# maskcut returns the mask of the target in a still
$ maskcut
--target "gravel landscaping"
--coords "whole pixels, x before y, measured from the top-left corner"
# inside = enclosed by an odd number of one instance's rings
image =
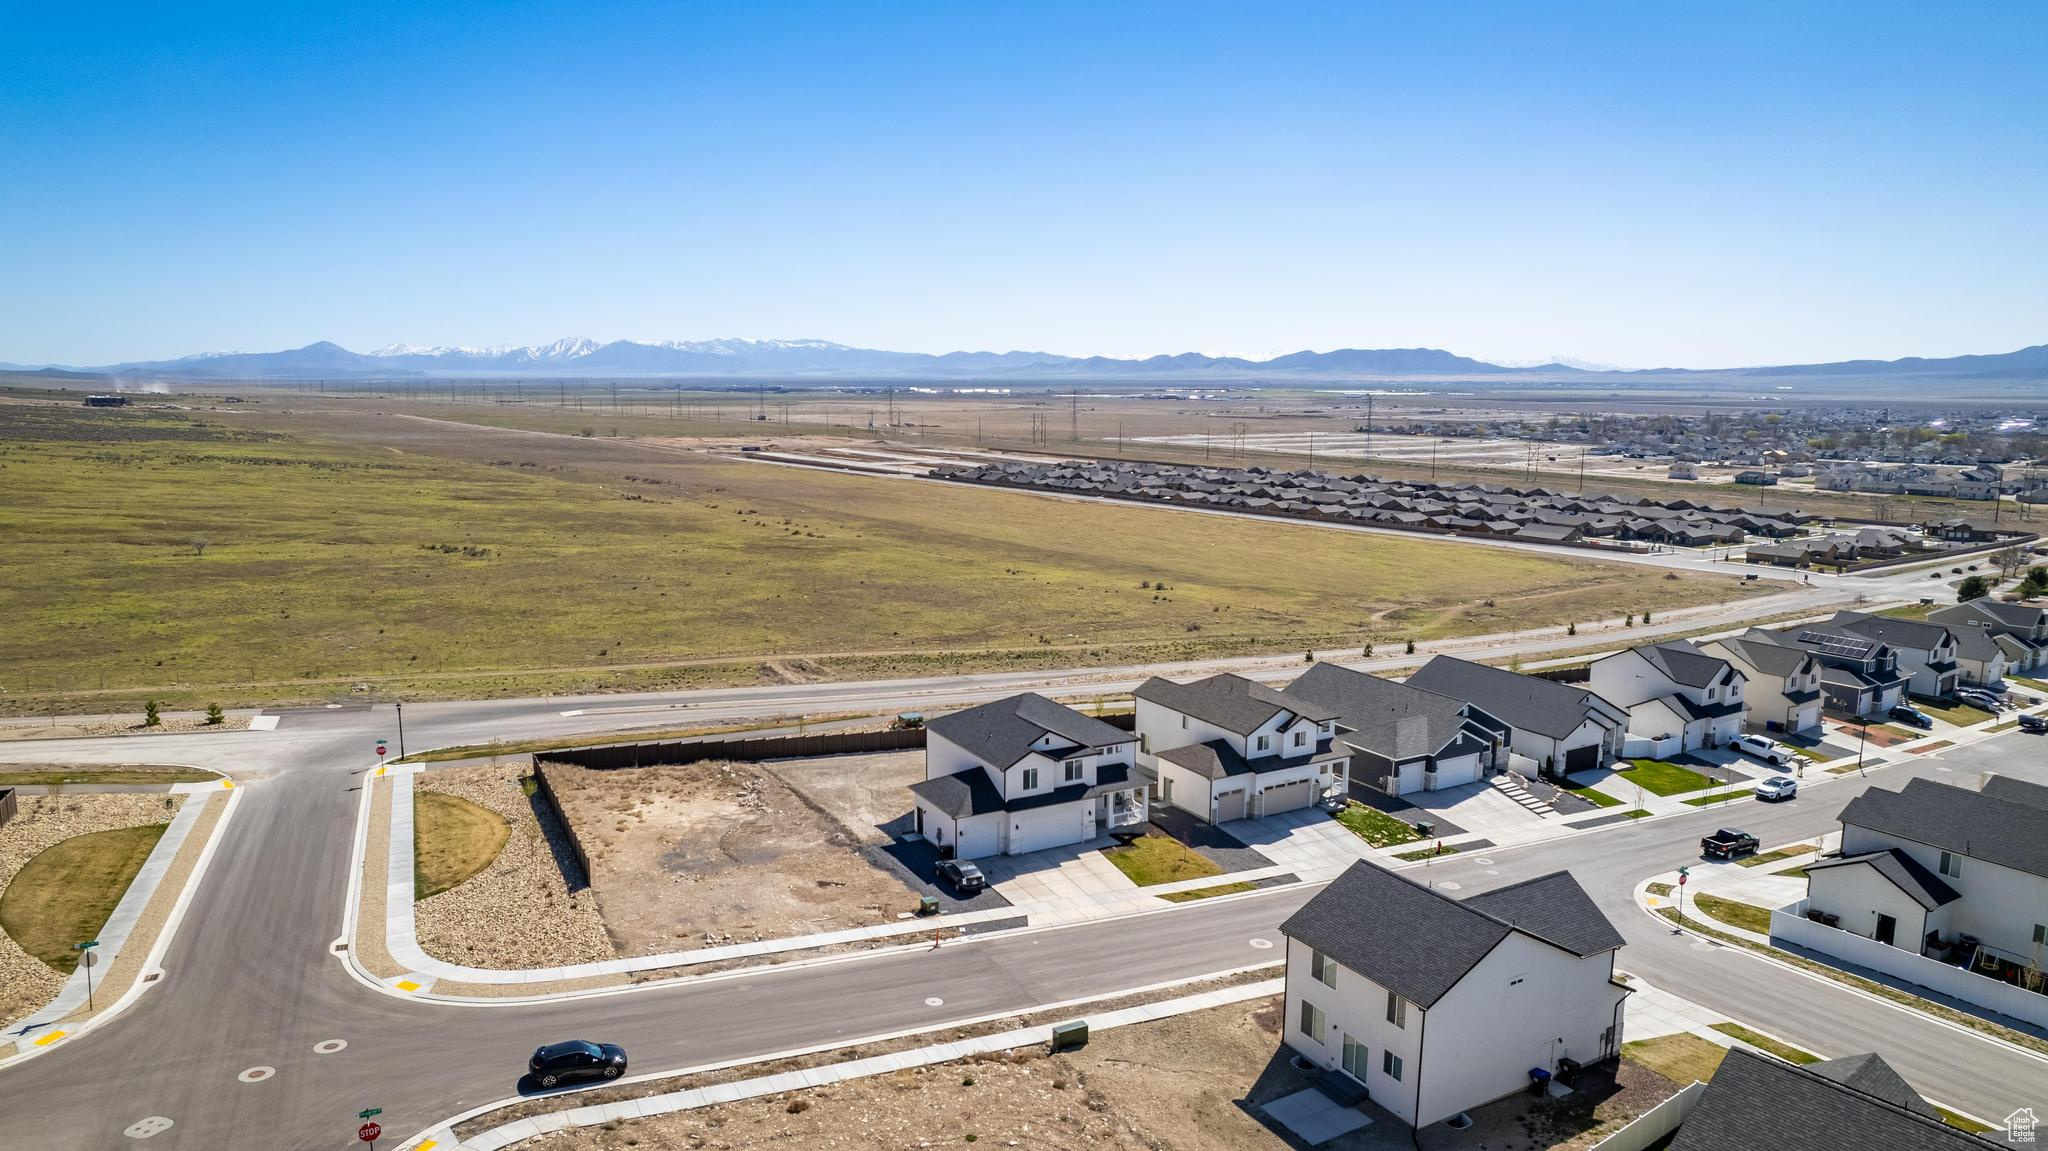
[[[19,796],[17,815],[0,829],[0,892],[30,859],[56,844],[76,836],[115,829],[169,823],[186,797],[157,794],[95,794],[64,796]],[[10,937],[0,932],[0,1022],[11,1023],[32,1013],[58,994],[66,977],[28,954]]]
[[[483,766],[433,770],[414,778],[415,790],[449,794],[499,814],[512,830],[496,861],[457,887],[415,903],[416,938],[426,953],[450,962],[495,969],[521,969],[606,960],[616,957],[590,889],[572,890],[557,862],[558,854],[548,839],[562,836],[550,817],[544,822],[521,784],[522,772],[517,766]]]
[[[250,717],[226,717],[221,724],[207,724],[203,717],[165,718],[155,728],[124,719],[102,720],[85,720],[58,719],[0,724],[0,739],[57,738],[77,738],[134,735],[155,735],[215,731],[240,731],[249,729]]]

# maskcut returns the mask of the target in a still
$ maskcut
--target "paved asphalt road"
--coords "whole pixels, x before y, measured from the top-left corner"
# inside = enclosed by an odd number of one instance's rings
[[[0,760],[122,762],[146,755],[227,769],[246,785],[235,817],[164,963],[166,978],[110,1025],[0,1073],[0,1145],[46,1148],[114,1148],[131,1145],[121,1132],[136,1120],[161,1114],[175,1125],[145,1144],[155,1148],[308,1148],[349,1146],[358,1109],[383,1106],[386,1132],[401,1139],[450,1114],[512,1093],[525,1056],[540,1041],[577,1036],[624,1042],[641,1073],[1015,1010],[1241,966],[1273,953],[1252,947],[1312,892],[1300,889],[1172,910],[1147,918],[996,937],[944,947],[532,1007],[451,1007],[398,1000],[357,984],[327,950],[341,932],[351,837],[370,738],[396,735],[389,707],[295,712],[275,732],[180,736],[161,744],[109,738],[0,745]],[[1622,963],[1658,985],[1827,1054],[1876,1049],[1929,1096],[1983,1116],[2048,1104],[2048,1063],[1730,950],[1677,939],[1632,907],[1628,892],[1639,879],[1689,858],[1699,835],[1730,818],[1720,810],[1432,864],[1428,878],[1459,881],[1468,892],[1569,866],[1630,938]],[[610,709],[665,705],[676,697],[417,705],[408,709],[408,742],[416,747],[643,724],[642,715]],[[2011,735],[1873,774],[1887,788],[1947,765],[1961,776],[1987,765],[2048,779],[2048,743]],[[1841,779],[1778,808],[1745,810],[1741,821],[1769,841],[1817,835],[1864,782]],[[1044,680],[1043,674],[934,680],[925,685],[813,685],[888,707],[930,706],[925,691],[994,695]],[[758,690],[692,694],[708,719],[760,703]],[[255,1065],[277,1068],[266,1082],[241,1084],[236,1074]],[[346,1039],[342,1053],[315,1055],[316,1042]],[[605,714],[562,717],[584,705]]]

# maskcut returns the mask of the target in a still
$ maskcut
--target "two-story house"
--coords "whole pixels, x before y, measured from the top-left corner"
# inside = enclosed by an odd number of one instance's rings
[[[1625,940],[1568,872],[1560,871],[1460,900],[1362,860],[1349,868],[1286,920],[1284,1044],[1307,1060],[1349,1076],[1369,1090],[1371,1100],[1413,1127],[1425,1127],[1528,1087],[1531,1068],[1556,1070],[1561,1059],[1589,1065],[1616,1056],[1622,1043],[1624,986],[1614,976],[1615,954]]]
[[[1866,1053],[1805,1064],[1798,1064],[1731,1046],[1669,1144],[1669,1151],[1840,1151],[1846,1147],[1891,1151],[1983,1151],[1994,1144],[1944,1122],[1939,1111],[1910,1087],[1880,1056]]]
[[[1677,640],[1627,649],[1591,662],[1589,685],[1599,696],[1628,710],[1628,734],[1657,744],[1654,754],[1665,755],[1724,745],[1741,733],[1745,712],[1743,693],[1748,678],[1726,658],[1706,652],[1686,640]],[[1676,746],[1663,746],[1674,735]]]
[[[2022,967],[2048,960],[2048,787],[1994,774],[1979,791],[1923,779],[1911,779],[1901,791],[1867,790],[1841,809],[1841,855],[1808,864],[1808,912],[1834,917],[1831,926],[1914,952],[1931,953],[1967,936],[2004,961]]]
[[[1815,656],[1801,648],[1737,638],[1728,638],[1699,645],[1704,653],[1726,659],[1745,679],[1746,723],[1776,732],[1819,734],[1822,705],[1820,685],[1821,665]]]
[[[928,721],[925,779],[912,784],[914,830],[945,853],[961,858],[1024,853],[1088,841],[1117,827],[1142,825],[1148,817],[1144,780],[1133,773],[1137,736],[1028,692]]]
[[[1898,654],[1899,671],[1907,676],[1909,694],[1933,698],[1949,698],[1958,686],[1960,671],[1957,661],[1957,643],[1944,625],[1934,623],[1845,611],[1836,613],[1827,627],[1854,633],[1885,644]]]
[[[2007,657],[2008,670],[2022,674],[2034,671],[2048,663],[2048,607],[2032,603],[2007,603],[1988,596],[1931,611],[1926,618],[1956,631],[1982,631],[2000,639],[2000,647]]]
[[[1349,780],[1353,788],[1369,788],[1394,796],[1478,783],[1498,762],[1509,728],[1464,701],[1332,664],[1317,663],[1287,687],[1288,694],[1337,712],[1341,743],[1350,750]]]
[[[1154,800],[1213,823],[1270,816],[1347,795],[1349,751],[1335,740],[1340,727],[1336,710],[1235,675],[1224,674],[1185,684],[1154,676],[1134,691],[1140,770],[1152,775]]]
[[[1508,746],[1514,753],[1535,761],[1539,773],[1555,778],[1605,766],[1622,757],[1629,712],[1584,686],[1563,683],[1441,655],[1432,658],[1407,680],[1408,685],[1463,701],[1509,727]]]
[[[1905,699],[1909,678],[1900,668],[1898,655],[1890,646],[1870,636],[1827,625],[1811,625],[1779,630],[1752,628],[1739,637],[1745,645],[1776,645],[1809,653],[1818,664],[1822,708],[1861,718],[1881,718]],[[1716,646],[1726,650],[1730,643],[1724,642]]]

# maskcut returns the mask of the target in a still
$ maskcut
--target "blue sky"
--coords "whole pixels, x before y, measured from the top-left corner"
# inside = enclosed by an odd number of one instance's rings
[[[2048,4],[1460,4],[1406,4],[352,5],[0,6],[0,361],[91,363],[333,340],[362,351],[387,342],[484,344],[590,338],[814,337],[904,350],[1011,349],[1126,355],[1428,345],[1503,360],[1563,354],[1633,366],[1700,366],[2008,350],[2048,339]]]

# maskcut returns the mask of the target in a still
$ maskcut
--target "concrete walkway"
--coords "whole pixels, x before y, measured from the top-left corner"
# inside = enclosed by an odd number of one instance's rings
[[[452,1129],[459,1120],[451,1120],[401,1147],[401,1151],[493,1151],[551,1132],[678,1112],[746,1100],[1027,1047],[1050,1044],[1052,1025],[1046,1024],[757,1078],[647,1096],[615,1103],[585,1106],[514,1120],[456,1143]],[[1281,994],[1285,980],[1271,979],[1081,1017],[1092,1033]],[[768,1062],[784,1056],[768,1056],[754,1062]]]
[[[97,978],[111,970],[189,836],[208,804],[197,792],[217,792],[233,786],[225,781],[176,785],[171,789],[188,795],[99,932],[93,974],[84,964],[74,970],[52,1002],[12,1027],[10,1033],[25,1036],[41,1031],[86,1006],[92,997],[104,1007],[106,996],[88,995],[88,977]]]

